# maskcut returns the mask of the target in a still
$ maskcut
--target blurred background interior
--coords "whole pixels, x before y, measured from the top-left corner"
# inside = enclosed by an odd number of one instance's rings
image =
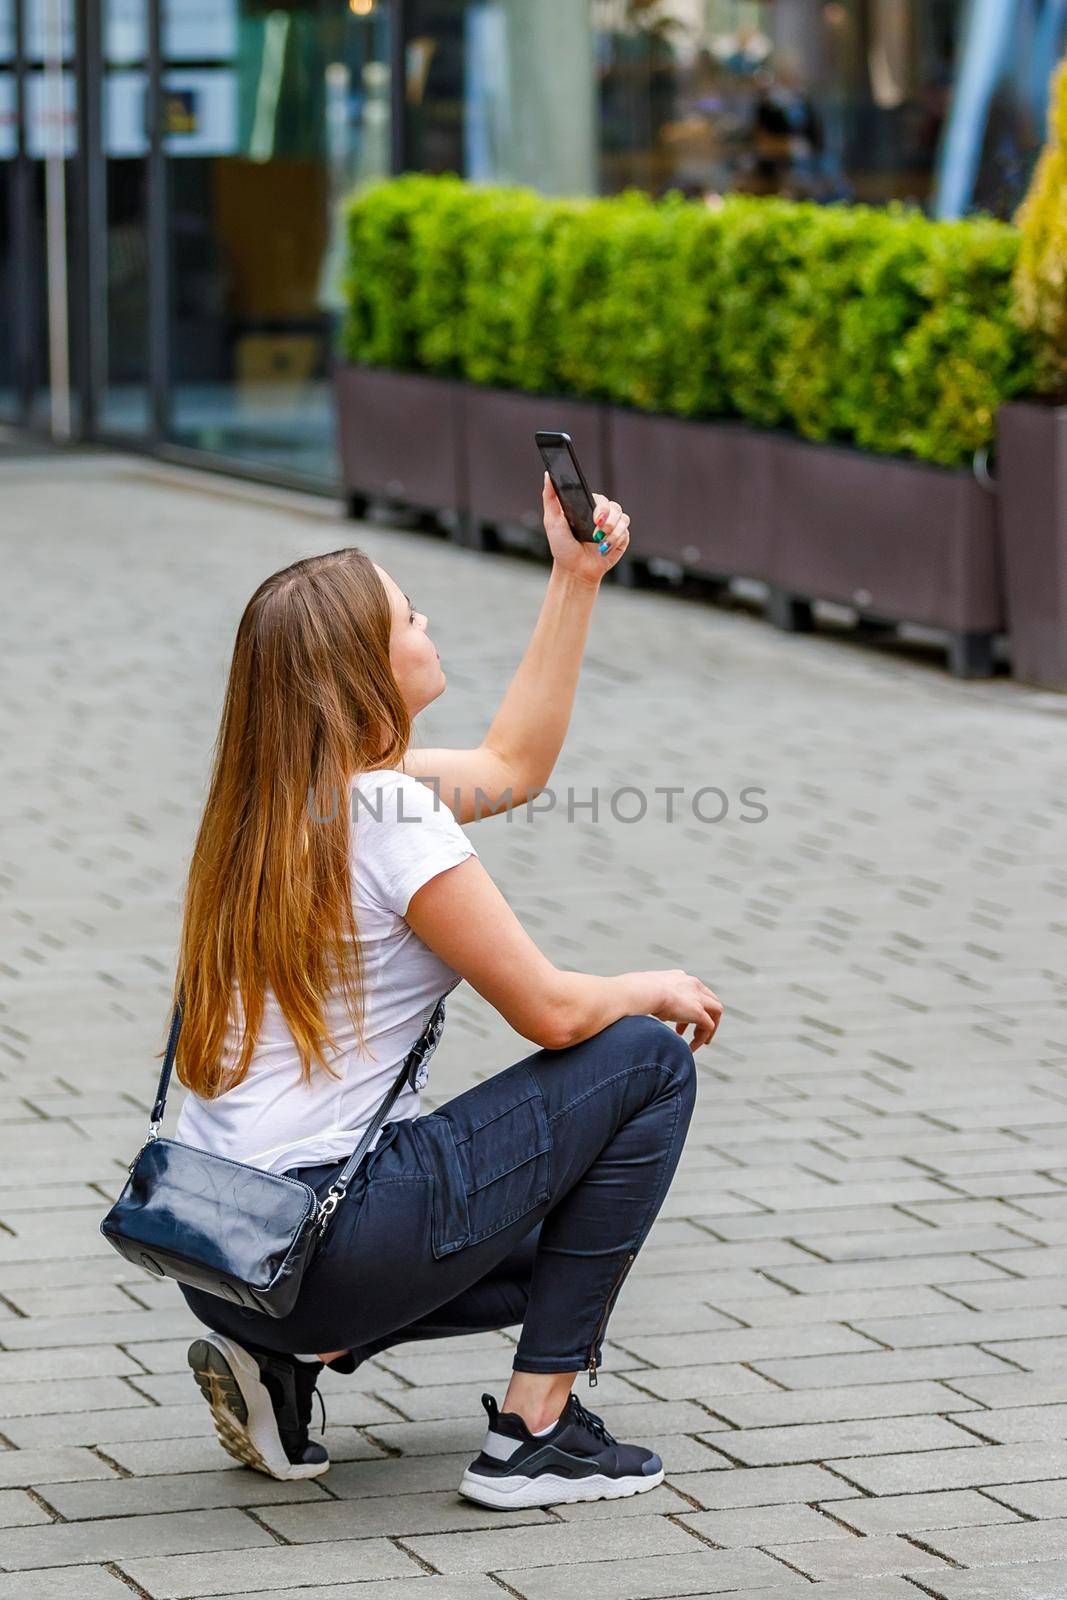
[[[0,0],[0,423],[139,447],[309,486],[333,488],[337,481],[330,373],[339,296],[337,199],[360,178],[415,169],[532,186],[546,193],[613,193],[630,186],[706,197],[732,190],[826,201],[911,202],[942,218],[982,209],[1007,218],[1023,196],[1043,135],[1050,72],[1067,45],[1067,0],[288,0]]]

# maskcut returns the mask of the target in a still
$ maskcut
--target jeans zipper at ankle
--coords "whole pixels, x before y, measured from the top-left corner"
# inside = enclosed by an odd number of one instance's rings
[[[636,1252],[630,1252],[609,1293],[603,1313],[590,1346],[587,1369],[589,1386],[596,1386],[598,1382],[597,1371],[596,1348],[601,1339],[607,1320],[623,1281],[633,1262],[636,1258]]]

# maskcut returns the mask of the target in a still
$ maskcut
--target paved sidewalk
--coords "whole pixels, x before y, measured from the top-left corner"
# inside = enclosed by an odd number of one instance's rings
[[[339,523],[330,505],[114,457],[5,460],[0,499],[4,681],[0,704],[0,923],[0,1600],[171,1600],[236,1595],[309,1600],[623,1600],[727,1593],[762,1600],[1056,1600],[1067,1588],[1067,698],[948,678],[937,653],[779,634],[745,611],[612,587],[601,595],[551,815],[483,821],[471,837],[530,932],[560,964],[604,972],[679,964],[706,978],[728,1008],[719,1041],[698,1055],[702,1084],[683,1164],[611,1320],[600,1387],[577,1389],[619,1436],[652,1445],[668,1465],[664,1486],[630,1500],[499,1515],[460,1500],[455,1485],[483,1435],[482,1388],[503,1394],[517,1331],[396,1349],[324,1387],[334,1468],[319,1482],[286,1486],[235,1466],[216,1445],[184,1359],[194,1324],[176,1290],[123,1267],[96,1228],[144,1131],[175,953],[179,897],[202,798],[232,637],[242,606],[262,576],[298,556],[356,541],[390,569],[429,617],[450,688],[419,724],[423,743],[477,741],[536,618],[545,572],[531,562],[458,550],[433,536]],[[426,1110],[532,1049],[466,987],[452,997]],[[707,785],[726,792],[726,820],[701,821],[691,801]],[[566,817],[568,785],[579,803],[600,789],[602,818]],[[767,820],[746,821],[745,787],[762,788]],[[680,788],[670,823],[658,787]]]

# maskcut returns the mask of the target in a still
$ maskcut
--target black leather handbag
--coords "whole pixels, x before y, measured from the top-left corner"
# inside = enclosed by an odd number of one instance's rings
[[[302,1278],[361,1161],[406,1082],[414,1089],[421,1065],[436,1046],[444,1023],[445,997],[440,999],[359,1143],[320,1202],[309,1184],[159,1136],[182,1019],[184,993],[178,994],[148,1134],[130,1167],[127,1183],[100,1225],[100,1232],[127,1261],[158,1277],[169,1277],[243,1307],[275,1317],[285,1316],[296,1303]]]

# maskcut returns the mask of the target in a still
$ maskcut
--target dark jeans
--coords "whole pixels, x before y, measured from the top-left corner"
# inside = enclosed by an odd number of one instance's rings
[[[601,1342],[612,1305],[666,1195],[682,1151],[695,1101],[696,1069],[690,1046],[670,1025],[649,1016],[630,1016],[568,1050],[539,1050],[424,1116],[387,1124],[332,1219],[324,1245],[307,1271],[295,1310],[278,1320],[183,1286],[182,1292],[199,1321],[240,1341],[283,1351],[308,1353],[353,1349],[358,1361],[397,1343],[523,1324],[512,1366],[527,1372],[580,1371],[601,1360]],[[321,1195],[343,1163],[294,1169]]]

